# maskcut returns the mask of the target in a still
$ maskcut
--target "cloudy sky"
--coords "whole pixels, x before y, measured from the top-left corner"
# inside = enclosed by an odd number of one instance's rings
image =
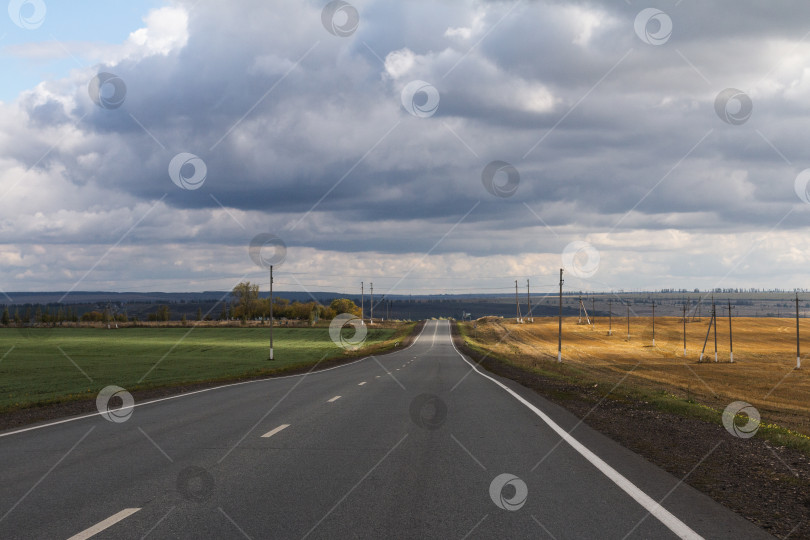
[[[564,266],[568,288],[588,290],[735,287],[807,287],[810,282],[809,203],[810,121],[810,2],[587,1],[451,2],[206,0],[66,3],[53,0],[12,0],[0,24],[0,288],[4,291],[192,291],[229,289],[242,278],[266,282],[265,272],[248,255],[253,237],[274,234],[287,245],[286,256],[271,244],[258,254],[276,262],[278,289],[358,291],[360,281],[374,282],[376,293],[508,292],[516,280],[531,279],[538,292],[552,290]]]

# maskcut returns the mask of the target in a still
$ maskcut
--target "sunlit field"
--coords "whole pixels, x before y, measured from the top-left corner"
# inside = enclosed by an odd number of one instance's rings
[[[665,391],[721,409],[733,400],[744,400],[756,406],[766,423],[780,423],[810,436],[810,355],[803,370],[796,370],[796,319],[778,318],[734,318],[733,323],[734,363],[730,363],[728,319],[718,318],[717,335],[718,363],[714,363],[714,328],[710,333],[703,362],[698,362],[709,327],[709,317],[686,325],[687,347],[684,355],[682,319],[656,317],[655,348],[652,344],[652,320],[648,318],[630,318],[630,340],[628,340],[626,318],[613,317],[612,335],[608,335],[608,319],[598,319],[595,326],[577,324],[578,318],[563,318],[562,343],[563,364],[584,379],[614,384],[626,377],[621,386]],[[512,320],[488,318],[487,322],[465,323],[465,331],[472,343],[526,367],[542,367],[556,364],[558,323],[556,318],[536,318],[534,324],[517,324]],[[802,350],[810,353],[810,321],[801,320]]]
[[[346,351],[331,341],[328,328],[274,328],[274,361],[269,361],[269,328],[125,328],[114,330],[95,328],[71,328],[33,329],[25,333],[12,329],[0,329],[0,412],[63,400],[92,398],[106,385],[117,385],[132,391],[140,389],[263,375],[328,361],[346,355]],[[369,330],[360,352],[386,346],[386,339],[392,343],[412,325],[401,325],[399,330],[389,327]],[[343,331],[351,336],[351,328]]]

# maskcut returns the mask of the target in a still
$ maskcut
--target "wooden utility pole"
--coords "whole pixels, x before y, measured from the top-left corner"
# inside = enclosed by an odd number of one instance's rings
[[[361,324],[364,324],[364,282],[361,281]]]
[[[653,299],[652,304],[652,346],[655,347],[655,302]]]
[[[595,298],[596,297],[592,296],[592,308],[591,317],[592,327],[595,331],[596,318],[595,320]]]
[[[561,267],[560,271],[559,290],[559,304],[558,327],[558,363],[561,362],[561,342],[562,320],[562,300],[563,282],[564,284],[563,275],[563,270]]]
[[[519,281],[515,280],[515,286],[516,308],[516,321],[517,323],[521,323],[521,317],[519,304],[518,287],[518,282]]]
[[[608,336],[612,335],[612,298],[610,298],[609,301],[609,325]]]
[[[270,352],[269,360],[274,360],[274,355],[273,328],[274,324],[273,307],[273,265],[270,265],[270,317],[271,321],[270,328]]]
[[[683,356],[686,357],[686,351],[687,347],[686,342],[686,319],[687,307],[686,303],[684,303],[683,308]]]
[[[369,324],[373,324],[373,308],[374,304],[373,295],[373,282],[371,282],[370,285],[370,319]]]

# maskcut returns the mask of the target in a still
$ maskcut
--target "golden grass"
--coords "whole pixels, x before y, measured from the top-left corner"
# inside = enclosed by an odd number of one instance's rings
[[[631,318],[630,337],[628,342],[626,319],[613,317],[612,335],[608,335],[608,320],[598,319],[595,327],[577,324],[577,317],[563,319],[562,357],[564,364],[581,378],[612,385],[622,381],[616,392],[621,393],[622,388],[663,391],[722,410],[732,401],[741,400],[751,403],[760,411],[763,424],[779,424],[810,436],[810,354],[803,369],[796,371],[796,334],[795,319],[779,318],[734,318],[733,323],[734,364],[729,362],[729,319],[719,318],[717,332],[719,363],[714,362],[714,333],[710,333],[703,362],[698,361],[709,324],[709,318],[686,324],[687,354],[683,355],[683,319],[672,317],[656,317],[656,346],[652,347],[652,326],[650,318]],[[514,320],[490,318],[479,322],[474,330],[472,323],[464,323],[471,343],[526,367],[535,368],[557,363],[557,318],[536,318],[533,324],[516,324]],[[803,337],[802,349],[810,353],[810,321],[802,320],[800,331]]]

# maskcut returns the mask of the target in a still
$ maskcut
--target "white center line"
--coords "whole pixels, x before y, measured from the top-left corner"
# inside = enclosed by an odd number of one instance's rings
[[[128,508],[121,511],[93,526],[71,537],[67,540],[86,540],[112,526],[122,520],[139,511],[142,508]]]
[[[328,400],[329,403],[335,402],[337,400],[341,398],[341,396],[339,395]]]
[[[263,438],[269,438],[290,426],[290,424],[283,424],[279,426],[261,436]]]
[[[366,381],[362,381],[364,382],[360,382],[358,385],[358,386],[362,386],[366,384]]]

